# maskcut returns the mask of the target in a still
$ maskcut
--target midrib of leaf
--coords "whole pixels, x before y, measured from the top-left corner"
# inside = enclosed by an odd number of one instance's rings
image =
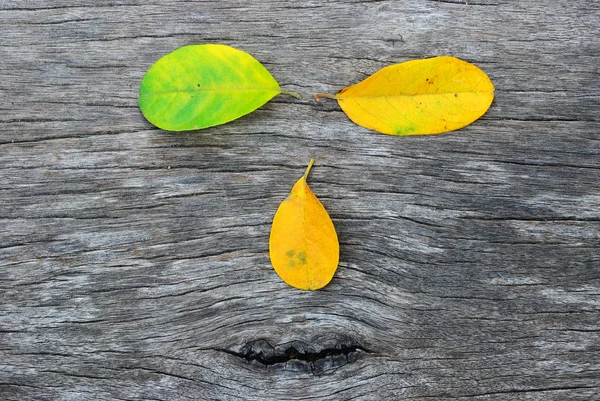
[[[140,96],[147,96],[168,94],[187,93],[217,92],[234,92],[257,91],[271,91],[279,93],[282,91],[280,89],[262,88],[216,88],[214,89],[202,89],[182,90],[160,91],[155,92],[141,93]]]
[[[310,278],[308,265],[308,260],[309,254],[307,245],[306,224],[306,190],[308,186],[306,182],[306,178],[303,177],[304,181],[304,185],[302,187],[302,203],[301,201],[302,209],[302,221],[303,225],[302,230],[304,238],[305,259],[306,261],[304,268],[306,273],[306,279],[307,283],[310,283]],[[311,289],[310,287],[309,285],[309,289]]]
[[[338,96],[337,99],[342,99],[342,100],[346,99],[355,98],[379,98],[402,97],[411,97],[409,98],[420,96],[436,96],[452,94],[463,94],[467,93],[471,94],[475,94],[494,93],[494,91],[450,91],[448,92],[427,93],[419,94],[403,94],[381,95],[346,95]]]

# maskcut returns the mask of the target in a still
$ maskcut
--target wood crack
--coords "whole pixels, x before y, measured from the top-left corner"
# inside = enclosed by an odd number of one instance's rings
[[[314,347],[300,341],[274,346],[270,345],[266,340],[256,340],[244,344],[238,351],[231,349],[218,349],[216,350],[244,360],[249,363],[256,363],[262,365],[266,368],[284,365],[294,363],[296,368],[315,375],[328,373],[347,364],[355,362],[365,354],[370,354],[374,352],[356,343],[340,344],[334,347]]]

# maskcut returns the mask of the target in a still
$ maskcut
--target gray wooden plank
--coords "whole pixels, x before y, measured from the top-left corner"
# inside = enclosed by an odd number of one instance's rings
[[[588,400],[600,398],[599,298],[600,292],[600,162],[599,5],[595,2],[557,1],[551,5],[529,1],[355,1],[351,2],[277,1],[42,1],[0,1],[0,97],[0,398],[8,400],[40,399],[375,400],[385,399],[448,400]],[[351,124],[333,101],[313,102],[315,92],[333,93],[392,63],[448,53],[479,65],[490,75],[497,89],[493,105],[482,119],[459,131],[432,137],[389,137]],[[279,96],[259,110],[229,124],[197,132],[173,134],[151,127],[137,109],[137,88],[146,69],[161,56],[183,45],[212,42],[229,44],[255,55],[285,88],[302,93],[302,100]],[[307,294],[284,285],[270,267],[267,244],[272,215],[312,156],[316,159],[309,183],[329,211],[340,237],[341,264],[330,286]]]

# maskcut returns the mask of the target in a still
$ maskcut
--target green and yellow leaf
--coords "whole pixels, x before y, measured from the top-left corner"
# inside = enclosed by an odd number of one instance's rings
[[[184,46],[166,55],[153,64],[146,73],[140,85],[138,104],[145,118],[154,125],[164,130],[175,131],[195,130],[225,123],[236,119],[255,110],[281,92],[279,85],[265,68],[249,54],[226,45],[212,44]]]

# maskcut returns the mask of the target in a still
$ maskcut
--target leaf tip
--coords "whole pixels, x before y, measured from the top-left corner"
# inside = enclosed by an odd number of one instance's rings
[[[297,92],[281,90],[280,94],[288,95],[300,100],[302,99],[302,96],[298,93]]]
[[[314,94],[314,100],[317,102],[319,102],[321,98],[325,98],[337,100],[337,96],[325,93]]]
[[[307,178],[307,177],[313,165],[315,160],[314,159],[310,159],[309,163],[307,167],[303,176],[306,182]]]

